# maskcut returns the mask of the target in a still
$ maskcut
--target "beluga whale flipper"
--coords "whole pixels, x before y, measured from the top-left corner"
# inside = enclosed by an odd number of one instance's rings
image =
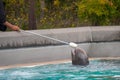
[[[85,51],[79,48],[75,48],[75,49],[71,51],[72,61],[73,66],[74,65],[87,66],[89,63],[88,57]]]

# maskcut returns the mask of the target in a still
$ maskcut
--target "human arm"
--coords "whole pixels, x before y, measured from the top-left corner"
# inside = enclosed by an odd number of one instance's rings
[[[1,26],[0,27],[2,27],[2,30],[5,31],[4,27],[5,28],[7,27],[15,31],[19,31],[20,29],[18,26],[14,25],[7,21],[6,20],[6,14],[5,14],[3,2],[0,0],[0,24]]]
[[[7,21],[6,20],[3,24],[9,28],[15,31],[19,31],[21,29],[17,26],[12,24]]]

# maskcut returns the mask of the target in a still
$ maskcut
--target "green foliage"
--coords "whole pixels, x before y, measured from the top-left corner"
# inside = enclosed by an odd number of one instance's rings
[[[116,12],[116,8],[113,4],[112,1],[106,0],[82,0],[78,5],[78,15],[80,19],[80,20],[84,20],[84,22],[91,22],[91,24],[96,26],[101,25],[106,25],[110,24],[110,20]]]
[[[114,14],[112,20],[111,18],[111,22],[114,23],[111,25],[120,25],[120,0],[110,0],[114,3],[112,4],[115,5],[116,9],[116,13]]]
[[[28,16],[27,11],[24,1],[25,0],[4,0],[5,4],[5,9],[7,16],[6,16],[8,21],[16,25],[19,25],[21,28],[26,29],[27,29],[28,19],[28,18],[27,14]]]
[[[45,1],[46,5],[46,6],[44,10],[44,16],[41,20],[40,18],[40,22],[43,28],[58,28],[73,27],[78,26],[79,22],[78,21],[76,9],[77,9],[76,1],[80,1],[78,0],[75,1],[71,0],[47,0]]]
[[[120,0],[35,0],[35,6],[33,6],[37,9],[35,10],[37,27],[39,29],[58,28],[75,27],[87,25],[92,25],[96,26],[101,25],[120,25]],[[12,23],[18,25],[23,29],[28,29],[28,17],[29,5],[28,1],[30,0],[3,0],[6,4],[5,8],[7,16],[7,20]]]

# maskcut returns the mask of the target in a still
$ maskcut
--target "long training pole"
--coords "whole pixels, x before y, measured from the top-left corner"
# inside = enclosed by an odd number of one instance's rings
[[[87,55],[85,50],[81,48],[79,48],[77,44],[73,42],[68,42],[64,41],[54,38],[43,35],[30,31],[20,30],[20,32],[23,32],[32,34],[45,38],[49,39],[63,43],[68,45],[73,48],[78,49],[80,49],[80,51]]]
[[[74,48],[75,48],[79,45],[75,44],[77,43],[63,41],[55,38],[50,37],[43,35],[30,31],[20,30],[20,32],[24,32],[32,34],[45,38],[49,39],[63,43],[68,45]]]

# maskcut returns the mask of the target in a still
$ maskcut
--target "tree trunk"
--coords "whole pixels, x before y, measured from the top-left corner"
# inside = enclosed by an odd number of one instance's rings
[[[42,19],[44,16],[44,12],[45,4],[45,0],[40,0],[41,7],[41,11],[40,18]]]
[[[29,28],[30,30],[37,29],[36,24],[35,9],[35,0],[28,0],[29,2],[29,11],[28,15],[29,21]]]

